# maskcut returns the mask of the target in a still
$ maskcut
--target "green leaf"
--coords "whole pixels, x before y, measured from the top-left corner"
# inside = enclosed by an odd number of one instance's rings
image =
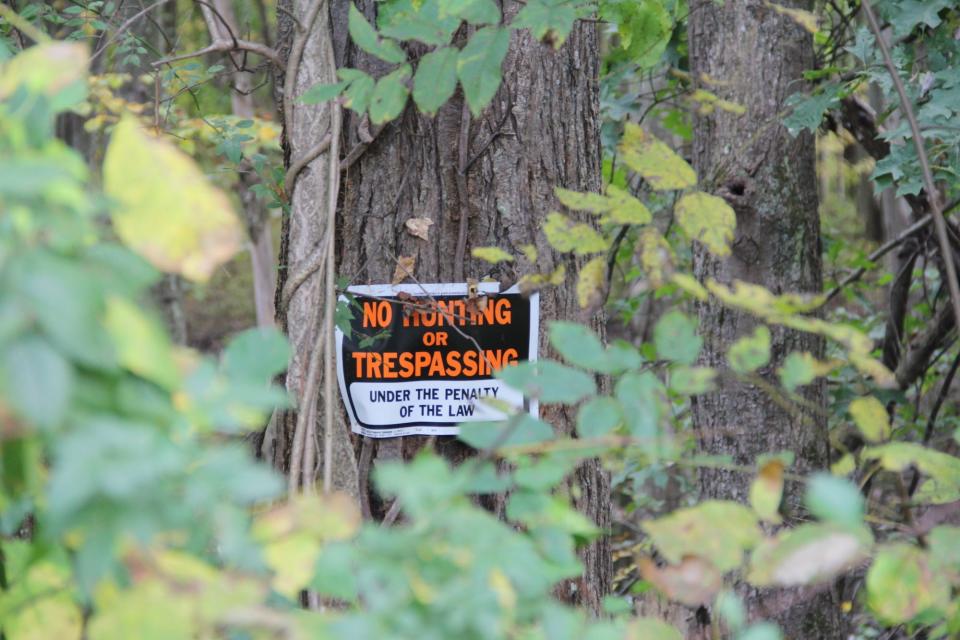
[[[349,83],[346,81],[329,84],[316,84],[305,91],[300,97],[299,102],[306,105],[316,104],[328,101],[338,96]]]
[[[624,374],[616,384],[615,395],[621,406],[628,430],[633,437],[641,440],[655,455],[659,455],[663,436],[661,432],[661,423],[667,415],[668,407],[665,390],[659,379],[648,370],[640,373],[630,372]]]
[[[702,344],[702,338],[696,334],[696,324],[686,314],[678,310],[672,310],[663,315],[658,321],[654,328],[654,342],[659,358],[683,364],[693,364],[697,360]]]
[[[882,547],[877,555],[866,576],[867,602],[882,622],[891,625],[906,623],[931,609],[941,616],[951,604],[950,583],[932,566],[930,555],[917,547],[906,543],[899,543]]]
[[[721,573],[740,567],[744,552],[759,543],[762,537],[756,518],[750,509],[734,502],[709,500],[690,508],[677,510],[665,517],[645,522],[642,526],[651,538],[654,545],[670,563],[679,564],[685,556],[696,556],[709,560]]]
[[[3,369],[0,373],[5,401],[23,418],[41,428],[53,428],[59,426],[66,417],[74,387],[74,373],[70,365],[61,354],[41,338],[31,336],[22,338],[6,347],[3,357]]]
[[[457,81],[457,67],[458,51],[452,47],[442,47],[426,54],[421,58],[414,76],[413,98],[422,112],[432,115],[451,97],[455,89]]]
[[[585,397],[597,393],[593,377],[583,372],[550,360],[541,360],[533,362],[522,362],[516,365],[503,368],[497,372],[496,376],[510,386],[523,392],[525,396],[536,398],[545,403],[562,403],[573,404]]]
[[[752,553],[747,579],[751,584],[761,587],[775,585],[790,587],[826,582],[863,561],[867,556],[873,542],[870,531],[866,527],[850,528],[828,523],[803,524],[793,529],[785,529],[773,538],[765,539]]]
[[[489,246],[491,247],[476,247],[472,249],[471,253],[474,257],[485,261],[494,264],[504,261],[514,261],[514,256],[499,247]]]
[[[232,337],[223,355],[224,370],[232,377],[239,380],[266,381],[287,369],[291,351],[285,336],[275,328],[253,328]]]
[[[727,357],[729,367],[738,373],[744,374],[752,372],[765,365],[769,362],[770,354],[771,335],[769,330],[764,324],[756,327],[752,335],[739,338],[728,350]]]
[[[367,111],[375,86],[375,79],[363,72],[355,69],[344,68],[338,70],[338,76],[345,80],[349,80],[349,85],[344,93],[344,105],[359,114],[363,114]]]
[[[809,96],[802,93],[794,93],[787,100],[787,106],[793,107],[790,115],[784,119],[784,123],[791,135],[795,136],[803,130],[814,132],[818,130],[825,112],[834,107],[839,105],[839,99],[843,86],[832,83],[826,83],[821,89],[819,93]]]
[[[670,41],[673,31],[673,18],[663,2],[637,2],[627,1],[607,1],[600,3],[600,17],[615,26],[619,40],[617,47],[610,55],[616,60],[623,59],[644,69],[651,67],[659,62]]]
[[[828,374],[835,366],[835,362],[822,362],[818,360],[809,352],[791,352],[786,358],[782,367],[778,368],[777,372],[784,387],[789,391],[794,391],[797,387],[809,384],[818,377]]]
[[[217,267],[228,260],[238,251],[246,235],[225,194],[211,185],[193,160],[163,140],[147,136],[133,117],[126,117],[115,127],[105,158],[103,171],[105,192],[118,204],[111,212],[115,231],[127,246],[139,253],[158,268],[198,281],[206,281]]]
[[[723,257],[730,254],[729,243],[733,240],[736,223],[736,215],[727,202],[721,198],[701,192],[693,192],[685,195],[676,203],[674,211],[677,221],[689,238],[702,242],[715,256]]]
[[[654,189],[661,190],[683,189],[695,185],[697,181],[696,173],[689,164],[675,153],[665,144],[636,125],[628,122],[625,126],[625,132],[620,145],[620,151],[624,162],[633,170],[643,177]]]
[[[439,13],[440,17],[454,16],[474,25],[497,24],[501,16],[499,8],[493,0],[439,0]]]
[[[476,449],[486,449],[496,444],[500,447],[535,444],[551,440],[554,436],[553,430],[550,425],[527,414],[519,414],[508,421],[494,422],[471,422],[462,424],[458,438]]]
[[[377,8],[378,25],[381,34],[399,40],[416,40],[430,46],[443,46],[449,44],[452,35],[460,24],[460,20],[452,16],[440,17],[439,0],[395,0],[389,3],[381,3]]]
[[[555,250],[562,252],[572,252],[578,255],[586,255],[606,251],[609,245],[608,241],[591,226],[583,223],[576,223],[558,212],[550,212],[543,225],[543,229],[548,241]]]
[[[457,73],[470,109],[474,116],[479,116],[483,109],[495,95],[501,83],[501,65],[509,47],[510,35],[508,30],[496,27],[486,27],[476,32],[458,55],[457,64]]]
[[[406,86],[406,81],[411,71],[410,65],[406,64],[378,80],[372,94],[369,109],[370,119],[373,124],[380,124],[394,119],[402,113],[409,92]]]
[[[604,436],[615,428],[623,420],[620,405],[612,398],[601,396],[592,398],[581,406],[577,418],[577,433],[582,438],[592,438]]]
[[[850,404],[849,410],[858,428],[868,442],[875,443],[889,439],[891,432],[891,427],[887,410],[881,402],[872,396],[868,396],[854,399]]]
[[[576,19],[576,14],[573,4],[568,0],[528,0],[521,10],[515,17],[511,24],[512,28],[527,28],[537,40],[545,41],[545,37],[549,35],[549,40],[555,49],[559,49],[565,41],[571,30]]]
[[[708,367],[691,367],[679,365],[671,368],[669,384],[671,390],[682,395],[697,395],[710,392],[715,388],[714,381],[717,371]]]
[[[550,344],[570,363],[582,368],[608,374],[620,373],[626,369],[639,367],[642,361],[639,354],[633,346],[623,342],[617,343],[605,348],[597,335],[585,325],[563,321],[552,321],[549,326]]]
[[[396,43],[389,39],[380,40],[376,31],[367,21],[361,12],[351,2],[348,18],[348,30],[352,40],[360,49],[389,63],[398,64],[406,61],[406,55]]]
[[[864,515],[864,498],[856,486],[846,479],[826,473],[817,473],[808,480],[805,502],[808,508],[815,516],[824,521],[852,527],[858,526],[862,523]]]

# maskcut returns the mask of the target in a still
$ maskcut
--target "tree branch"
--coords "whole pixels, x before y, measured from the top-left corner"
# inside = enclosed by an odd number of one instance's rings
[[[196,51],[157,60],[151,65],[156,67],[182,60],[198,57],[211,53],[220,52],[229,52],[238,50],[249,51],[267,58],[277,66],[282,68],[282,63],[277,51],[262,44],[238,39],[235,43],[229,40],[219,40],[204,48]]]
[[[886,66],[895,86],[901,102],[901,109],[908,121],[912,132],[912,138],[921,166],[928,202],[930,206],[939,242],[946,273],[955,322],[960,326],[960,285],[958,281],[944,216],[941,209],[939,193],[936,189],[920,129],[900,76],[892,60],[888,46],[882,36],[881,31],[872,7],[870,0],[862,0],[861,4],[881,51]]]

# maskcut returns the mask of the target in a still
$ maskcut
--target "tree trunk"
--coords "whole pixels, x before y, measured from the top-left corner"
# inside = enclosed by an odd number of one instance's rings
[[[352,112],[344,120],[344,150],[349,151],[373,134],[375,138],[344,175],[337,225],[337,274],[356,284],[390,283],[400,256],[416,258],[413,274],[419,282],[453,282],[490,276],[508,287],[528,272],[549,272],[564,263],[569,275],[576,273],[579,262],[553,251],[538,228],[548,212],[559,206],[553,194],[554,186],[597,192],[601,185],[599,130],[597,35],[593,26],[578,23],[566,44],[558,52],[521,32],[514,33],[504,67],[504,83],[492,103],[478,119],[471,118],[459,93],[433,117],[421,116],[411,103],[399,119],[374,132]],[[608,542],[604,539],[584,550],[585,576],[579,583],[565,586],[564,598],[583,603],[597,611],[610,584],[611,570]],[[578,507],[604,529],[609,527],[609,480],[597,461],[588,461],[576,473]],[[338,0],[332,7],[337,65],[359,68],[378,76],[384,71],[383,64],[360,51],[347,40],[347,2]],[[291,280],[317,243],[316,230],[301,224],[296,198],[284,238],[286,275]],[[541,319],[581,318],[572,282],[541,292]],[[539,257],[536,265],[522,259],[495,267],[471,257],[471,247],[495,245],[520,255],[519,246],[535,244]],[[368,449],[379,447],[376,458],[407,457],[424,445],[425,437],[365,444]],[[469,448],[453,438],[436,438],[436,448],[446,457],[458,462],[470,454]],[[575,416],[560,408],[544,408],[542,417],[569,434]],[[428,242],[406,232],[405,222],[414,216],[432,219]],[[309,147],[325,130],[316,124],[312,134],[288,128],[290,146]],[[276,425],[277,453],[289,446],[291,421]],[[286,319],[292,337],[307,317],[294,315],[292,303]],[[356,3],[371,23],[376,19],[374,1]],[[281,11],[277,35],[291,32],[287,17]],[[552,355],[544,332],[539,343],[544,358]],[[504,13],[514,14],[522,5],[508,1]],[[305,345],[293,343],[299,355]]]
[[[238,173],[238,195],[243,209],[244,219],[248,234],[257,327],[274,327],[274,303],[273,296],[276,285],[273,242],[269,220],[269,212],[253,191],[257,178],[249,162],[245,162]],[[244,70],[245,56],[237,51],[229,54],[233,65],[232,82],[230,91],[232,112],[235,116],[246,119],[256,117],[253,90],[253,73]],[[228,40],[233,36],[241,36],[231,0],[214,0],[210,5],[201,5],[201,10],[212,41]]]
[[[702,87],[747,108],[743,116],[720,110],[697,117],[694,129],[694,162],[704,188],[724,197],[736,211],[737,229],[731,256],[718,260],[698,246],[694,256],[695,273],[702,280],[712,278],[723,283],[741,280],[763,285],[774,293],[820,293],[822,280],[814,138],[808,132],[792,138],[780,122],[786,97],[803,88],[802,71],[813,67],[812,36],[790,17],[777,12],[764,0],[737,0],[720,4],[711,0],[691,2],[689,34],[692,75]],[[727,379],[716,392],[696,398],[693,407],[694,424],[704,453],[730,455],[736,464],[753,465],[760,454],[789,450],[797,455],[792,471],[802,473],[829,467],[829,452],[825,421],[817,412],[798,406],[788,413],[758,386]],[[759,592],[742,586],[751,617],[777,620],[789,638],[844,638],[837,608],[830,592]],[[700,329],[704,337],[704,364],[724,369],[726,351],[736,339],[753,331],[756,322],[750,315],[726,309],[713,302],[699,306]],[[807,351],[822,357],[823,341],[808,334],[772,327],[771,363],[759,373],[776,385],[775,371],[791,351]],[[751,478],[746,474],[724,470],[704,470],[700,476],[703,496],[747,503]],[[796,516],[803,488],[791,482],[785,489],[786,517]],[[823,383],[814,383],[800,391],[809,406],[824,407]],[[811,11],[811,0],[795,0],[778,4]]]

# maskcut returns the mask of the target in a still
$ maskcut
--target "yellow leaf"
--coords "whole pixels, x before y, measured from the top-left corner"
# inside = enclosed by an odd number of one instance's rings
[[[167,142],[147,135],[131,117],[125,117],[115,129],[104,162],[105,191],[116,203],[113,213],[114,226],[122,241],[161,269],[198,281],[206,281],[218,266],[232,257],[240,247],[244,237],[243,228],[235,215],[225,194],[210,185],[195,163]]]
[[[600,220],[604,223],[610,223],[623,225],[630,224],[642,225],[647,224],[652,220],[652,215],[646,206],[627,192],[611,184],[607,190],[609,213]]]
[[[853,400],[849,407],[850,413],[860,431],[868,442],[874,443],[889,439],[891,428],[887,411],[881,402],[871,395]]]
[[[726,256],[730,254],[729,242],[733,239],[736,219],[733,209],[721,198],[701,192],[695,192],[684,195],[675,206],[676,219],[689,237],[705,244],[710,252],[718,256]]]
[[[538,253],[536,247],[532,244],[526,244],[519,247],[525,258],[531,263],[535,263],[538,258]]]
[[[602,300],[605,282],[606,262],[602,256],[591,260],[581,268],[577,284],[577,291],[578,301],[581,308],[597,306]]]
[[[783,484],[784,461],[778,458],[774,458],[769,460],[761,466],[756,477],[751,485],[749,497],[750,503],[754,510],[762,520],[776,524],[781,521],[778,511],[781,500]]]
[[[177,386],[179,379],[178,367],[173,357],[169,340],[163,329],[137,306],[124,298],[111,297],[106,300],[106,308],[104,323],[116,348],[119,362],[130,371],[167,389],[172,389]]]
[[[86,75],[88,63],[87,47],[81,43],[73,42],[59,41],[37,45],[27,49],[0,66],[0,99],[8,96],[19,86],[23,86],[32,92],[42,93],[48,97],[52,97],[75,82],[83,81]]]
[[[804,10],[785,7],[775,3],[769,2],[766,4],[780,14],[788,16],[806,30],[812,34],[818,33],[819,29],[817,16],[812,12]]]
[[[585,255],[605,251],[608,247],[608,241],[589,225],[581,223],[575,223],[565,216],[557,212],[550,212],[543,226],[543,229],[549,243],[557,250],[563,252],[572,252],[578,255]]]
[[[513,261],[514,257],[509,253],[498,247],[489,246],[491,247],[477,247],[471,250],[471,254],[477,258],[493,264],[496,264],[502,261]]]
[[[671,277],[671,282],[679,288],[695,299],[703,301],[707,300],[709,296],[707,289],[691,275],[683,273],[674,273]]]
[[[663,285],[665,278],[673,271],[674,253],[665,238],[654,228],[650,227],[644,230],[639,240],[639,244],[641,256],[641,263],[651,284],[658,288]]]
[[[549,285],[558,286],[562,284],[565,280],[566,270],[565,265],[560,264],[551,274],[528,274],[522,277],[518,283],[520,290],[523,295],[529,295]]]
[[[624,135],[620,145],[620,152],[625,163],[650,183],[653,188],[659,190],[683,189],[695,185],[697,181],[697,174],[691,166],[664,143],[646,132],[637,125],[627,122]]]
[[[516,607],[517,599],[517,595],[507,575],[498,567],[495,567],[490,570],[488,578],[488,583],[496,596],[497,601],[501,608],[508,611],[512,610]]]

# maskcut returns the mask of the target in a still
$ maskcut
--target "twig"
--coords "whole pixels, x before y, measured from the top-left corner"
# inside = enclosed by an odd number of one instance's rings
[[[0,3],[0,15],[13,25],[16,29],[28,36],[37,43],[44,43],[52,41],[50,37],[26,19],[21,16],[10,7],[3,3]]]
[[[158,1],[135,14],[127,20],[115,31],[111,37],[94,52],[90,59],[91,65],[114,41],[136,22],[139,18],[153,10],[153,9],[169,2],[171,0],[158,0]]]
[[[204,48],[196,51],[157,60],[151,65],[156,67],[182,60],[193,58],[216,52],[229,52],[238,50],[249,51],[265,57],[279,67],[283,66],[276,50],[259,43],[238,39],[235,43],[228,40],[219,40]]]
[[[458,148],[458,169],[456,177],[460,215],[457,244],[453,267],[453,278],[455,282],[462,282],[464,278],[464,266],[469,214],[466,174],[469,155],[469,137],[470,115],[468,104],[464,98],[462,108]]]
[[[374,128],[370,135],[370,140],[362,141],[355,145],[341,162],[340,167],[340,171],[346,171],[365,153],[368,148],[377,138],[385,128],[385,125],[381,125]]]
[[[882,36],[880,27],[875,16],[870,0],[862,0],[862,5],[870,27],[873,32],[881,51],[886,66],[895,86],[901,102],[901,109],[910,124],[912,138],[921,166],[925,186],[939,242],[945,267],[955,323],[960,327],[960,291],[952,251],[947,233],[946,223],[941,206],[939,193],[936,189],[920,129],[900,76],[892,60],[888,46]]]
[[[326,232],[328,236],[328,242],[326,283],[324,299],[325,305],[325,329],[326,341],[324,359],[324,449],[323,472],[324,481],[323,490],[326,495],[332,491],[332,473],[334,413],[337,408],[334,393],[334,360],[335,308],[337,304],[335,262],[335,240],[336,208],[338,199],[340,178],[339,155],[339,143],[342,115],[339,103],[333,101],[331,105],[331,149],[329,155],[327,215]],[[330,59],[334,59],[332,47],[333,34],[329,32],[327,40]]]

